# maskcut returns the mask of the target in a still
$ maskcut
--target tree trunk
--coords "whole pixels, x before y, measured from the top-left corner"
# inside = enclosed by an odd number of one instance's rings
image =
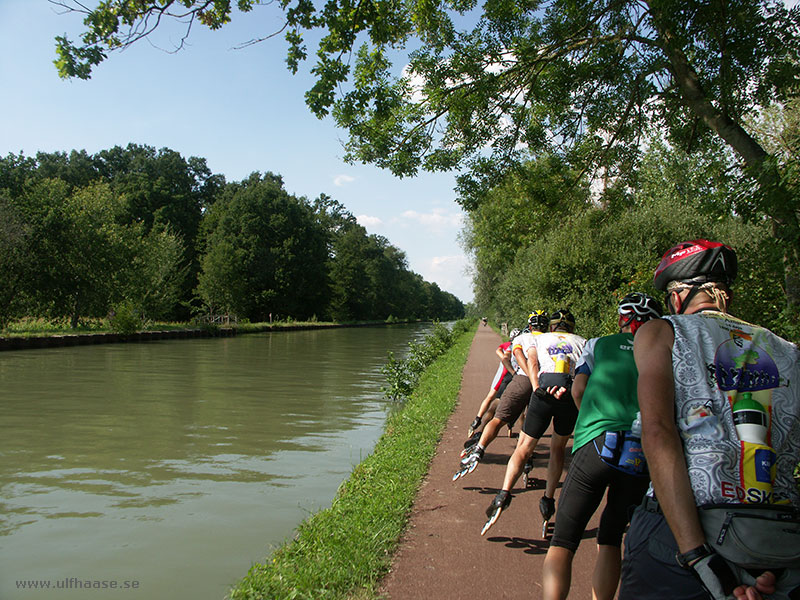
[[[658,12],[647,2],[660,36],[662,48],[669,62],[673,76],[686,105],[713,131],[723,139],[742,159],[747,168],[756,178],[763,196],[762,211],[772,222],[773,233],[783,247],[785,293],[788,309],[800,308],[800,273],[797,268],[800,263],[800,232],[795,204],[774,160],[758,142],[734,120],[717,109],[706,95],[696,72],[670,30],[665,28]]]

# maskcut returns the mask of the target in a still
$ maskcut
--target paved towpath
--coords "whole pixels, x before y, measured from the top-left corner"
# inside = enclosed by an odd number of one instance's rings
[[[458,466],[468,427],[488,389],[498,364],[495,350],[503,340],[490,328],[479,325],[464,370],[458,405],[449,422],[416,501],[409,526],[381,590],[390,600],[441,599],[495,600],[500,598],[537,599],[542,597],[541,577],[543,560],[549,543],[541,538],[541,518],[538,510],[549,452],[550,432],[545,434],[538,446],[533,474],[539,484],[524,490],[522,477],[513,491],[512,503],[484,538],[479,535],[486,518],[484,512],[501,486],[507,461],[516,444],[516,437],[509,438],[507,427],[489,447],[483,460],[474,472],[453,483],[452,477]],[[591,598],[591,575],[594,563],[597,520],[596,514],[589,526],[575,558],[570,598]]]

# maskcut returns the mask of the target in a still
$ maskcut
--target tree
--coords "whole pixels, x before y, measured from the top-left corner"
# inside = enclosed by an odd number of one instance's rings
[[[554,310],[566,306],[577,316],[579,333],[588,337],[614,332],[616,328],[616,303],[630,291],[643,291],[658,297],[662,295],[652,287],[653,270],[661,253],[677,240],[704,237],[724,240],[737,250],[740,268],[735,287],[734,303],[737,316],[760,323],[796,340],[798,332],[792,323],[781,316],[782,291],[780,287],[781,261],[769,228],[765,223],[747,223],[741,217],[730,214],[718,202],[736,183],[715,156],[692,156],[662,147],[652,147],[645,157],[637,179],[637,187],[626,204],[613,209],[592,207],[559,221],[537,239],[519,250],[494,289],[483,293],[491,298],[491,304],[485,305],[498,320],[508,320],[511,326],[524,323],[527,311],[534,309]]]
[[[307,58],[304,33],[322,31],[313,73],[317,80],[305,97],[311,110],[320,117],[331,112],[339,125],[349,131],[348,158],[382,166],[403,177],[424,170],[460,169],[459,191],[464,208],[475,209],[490,188],[530,157],[546,152],[562,154],[572,163],[605,176],[624,178],[635,171],[643,134],[654,128],[665,133],[672,144],[689,151],[717,139],[734,151],[757,184],[756,211],[772,220],[774,233],[784,244],[787,266],[800,264],[800,232],[794,198],[786,188],[780,166],[755,138],[745,119],[755,108],[785,99],[792,93],[800,72],[800,8],[787,9],[777,0],[562,0],[540,1],[491,0],[476,10],[475,0],[435,0],[420,2],[330,0],[320,10],[307,0],[282,0],[290,70]],[[179,2],[108,0],[90,12],[75,1],[54,2],[68,9],[86,12],[86,30],[79,45],[59,37],[57,66],[61,76],[89,78],[92,68],[114,51],[146,37],[168,17],[184,21],[187,37],[196,20],[215,30],[229,21],[233,8],[230,0],[183,0]],[[401,74],[392,61],[394,50],[416,44]],[[246,13],[260,3],[252,0],[239,0],[235,7]],[[799,302],[800,290],[789,292]]]
[[[142,224],[144,236],[152,231],[174,233],[182,242],[183,253],[181,260],[187,271],[182,280],[179,298],[183,305],[175,303],[169,316],[176,318],[188,317],[187,307],[192,299],[199,269],[196,244],[203,209],[211,205],[218,190],[224,182],[224,178],[212,175],[204,159],[193,157],[185,159],[177,152],[164,147],[157,151],[153,147],[134,144],[129,144],[124,148],[118,146],[97,153],[94,158],[99,174],[110,184],[116,195],[124,199],[124,210],[120,216],[121,223]]]
[[[376,289],[374,280],[370,275],[368,265],[373,262],[379,250],[370,244],[370,240],[364,228],[357,224],[350,224],[338,233],[333,244],[333,257],[330,263],[330,273],[331,289],[330,310],[334,319],[340,321],[366,320],[376,317],[375,310]]]
[[[197,291],[205,304],[215,311],[233,312],[243,318],[266,321],[270,313],[304,319],[320,313],[327,297],[325,236],[308,202],[286,193],[279,175],[254,173],[248,179],[238,183],[228,184],[209,211],[204,223],[205,250]]]
[[[165,320],[175,314],[183,296],[183,290],[189,269],[184,258],[184,246],[179,236],[168,230],[153,230],[141,236],[141,226],[129,225],[131,229],[135,228],[139,234],[133,240],[135,246],[131,249],[132,261],[122,269],[118,278],[118,287],[122,296],[146,318],[156,320]]]
[[[23,217],[8,198],[0,193],[0,331],[4,328],[14,313],[15,308],[19,303],[19,297],[24,288],[25,276],[30,272],[31,254],[31,246],[30,227],[24,222]]]

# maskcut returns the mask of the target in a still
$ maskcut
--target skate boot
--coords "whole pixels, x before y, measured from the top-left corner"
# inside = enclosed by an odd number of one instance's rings
[[[461,458],[465,457],[473,451],[479,441],[481,436],[481,432],[474,432],[471,437],[467,439],[464,443],[464,448],[461,453]]]
[[[492,527],[499,517],[503,510],[504,510],[510,505],[511,499],[510,491],[503,490],[499,491],[486,511],[488,519],[481,530],[481,537]]]
[[[453,475],[453,481],[454,481],[474,471],[484,454],[484,450],[476,445],[474,447],[461,461],[459,470]]]
[[[542,537],[546,539],[547,535],[549,522],[555,513],[555,502],[554,498],[549,498],[544,494],[540,500],[539,507],[543,519],[542,532]]]
[[[482,421],[480,416],[476,416],[476,417],[472,422],[469,427],[468,432],[468,436],[472,436],[476,429],[481,425]]]
[[[523,483],[526,488],[533,484],[535,482],[535,478],[530,475],[530,474],[533,469],[533,454],[527,460],[523,468]]]

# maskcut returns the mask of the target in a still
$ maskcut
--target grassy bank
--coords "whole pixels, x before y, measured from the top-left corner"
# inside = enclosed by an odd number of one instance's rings
[[[116,333],[117,330],[108,318],[84,319],[77,328],[71,327],[68,319],[24,318],[9,323],[0,332],[0,336],[9,338]],[[287,329],[361,326],[405,323],[395,319],[384,321],[343,322],[301,321],[290,320],[258,323],[240,322],[231,326],[239,333],[254,333]],[[149,321],[136,328],[136,332],[176,331],[206,327],[216,327],[192,322],[163,322]]]
[[[256,564],[230,594],[232,600],[253,599],[273,600],[286,599],[320,600],[327,599],[370,599],[375,597],[377,584],[389,569],[392,554],[405,527],[418,489],[427,471],[444,427],[456,403],[463,368],[475,331],[472,327],[425,371],[411,397],[402,408],[388,418],[384,434],[378,442],[373,453],[355,468],[349,479],[340,488],[330,507],[311,516],[300,525],[295,539],[278,548],[264,564]]]

